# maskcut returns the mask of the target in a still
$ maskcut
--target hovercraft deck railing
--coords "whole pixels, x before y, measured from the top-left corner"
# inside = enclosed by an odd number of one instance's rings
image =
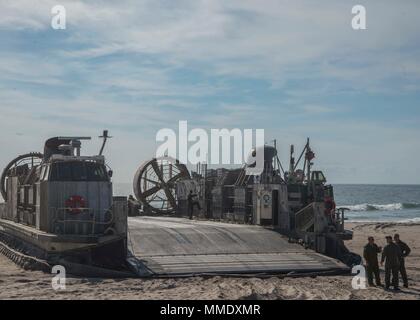
[[[75,208],[71,208],[71,209],[63,207],[64,208],[53,208],[49,209],[53,212],[53,231],[58,234],[75,235],[94,235],[100,233],[104,233],[106,227],[111,225],[114,221],[112,207],[106,211],[105,216],[110,218],[106,221],[99,221],[97,218],[98,214],[97,210],[90,208],[76,208],[78,212],[77,214],[73,214],[70,210],[75,210]]]

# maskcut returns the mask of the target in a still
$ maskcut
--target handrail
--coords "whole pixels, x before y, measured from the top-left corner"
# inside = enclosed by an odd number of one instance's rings
[[[66,233],[66,224],[70,224],[78,226],[90,225],[91,230],[91,234],[95,234],[95,230],[97,226],[108,225],[112,224],[114,221],[113,206],[112,206],[103,213],[110,215],[110,219],[106,221],[98,221],[96,215],[98,211],[93,208],[69,208],[65,207],[55,208],[50,208],[53,212],[53,216],[52,225],[55,226],[59,224],[63,224],[63,232],[67,234],[74,234],[72,233]],[[69,210],[73,210],[75,209],[80,210],[82,215],[86,217],[86,213],[93,213],[92,219],[87,219],[83,220],[79,219],[72,219],[65,215]],[[62,218],[60,217],[60,213],[62,213]]]
[[[314,224],[315,220],[314,211],[313,209],[314,203],[310,203],[305,207],[295,213],[295,218],[296,228],[302,231],[306,231],[307,230]]]
[[[345,211],[349,211],[349,209],[347,208],[336,208],[334,212],[334,220],[336,223],[336,225],[340,227],[340,231],[344,231],[344,223],[345,219],[344,215]]]
[[[67,221],[76,222],[85,222],[83,223],[89,222],[93,222],[99,225],[105,225],[114,222],[114,216],[111,208],[106,210],[105,213],[110,213],[111,217],[112,218],[105,222],[96,221],[96,219],[90,220],[85,220],[65,219],[59,220],[55,219],[59,222]],[[63,207],[61,208],[50,208],[59,211],[66,211],[72,209],[77,209],[81,211],[88,211],[90,210],[95,211],[95,209],[91,208],[69,208]]]

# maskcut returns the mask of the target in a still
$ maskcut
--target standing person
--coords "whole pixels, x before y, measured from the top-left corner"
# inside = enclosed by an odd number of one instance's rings
[[[139,214],[140,205],[139,204],[135,198],[131,195],[129,195],[128,202],[128,216],[138,216]]]
[[[196,200],[193,199],[198,196],[195,193],[194,195],[192,190],[191,189],[187,199],[188,204],[189,218],[191,221],[193,217],[193,214],[194,206],[197,206],[200,211],[201,209],[200,203]]]
[[[334,201],[331,196],[326,196],[324,200],[325,206],[325,213],[330,224],[333,224],[335,219],[335,213],[336,205]]]
[[[398,245],[401,251],[400,265],[399,270],[400,271],[403,282],[405,288],[408,288],[408,279],[405,266],[405,257],[406,257],[410,254],[411,250],[407,244],[400,240],[400,238],[399,234],[395,234],[394,237],[395,244]]]
[[[377,286],[381,286],[381,282],[379,270],[378,253],[382,252],[382,248],[376,245],[373,237],[369,237],[368,242],[364,248],[363,256],[366,262],[368,282],[369,286],[374,286],[373,281],[373,274],[375,277],[375,281]]]
[[[400,259],[402,255],[399,246],[394,243],[391,236],[386,237],[387,244],[384,248],[382,254],[381,264],[382,266],[385,260],[385,285],[386,289],[389,289],[391,282],[390,284],[391,272],[392,274],[392,285],[394,288],[394,290],[399,290],[399,281],[398,277],[399,275]]]

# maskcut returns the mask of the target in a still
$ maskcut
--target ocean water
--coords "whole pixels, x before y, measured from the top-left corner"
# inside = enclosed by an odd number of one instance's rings
[[[334,185],[335,200],[338,207],[345,207],[351,210],[345,213],[349,221],[357,221],[366,222],[371,221],[396,222],[420,222],[420,185]]]
[[[349,221],[358,222],[420,222],[420,185],[354,185],[334,184],[335,199],[338,207],[343,207],[351,209],[345,213]],[[133,193],[133,188],[131,183],[114,183],[114,195],[128,196]]]

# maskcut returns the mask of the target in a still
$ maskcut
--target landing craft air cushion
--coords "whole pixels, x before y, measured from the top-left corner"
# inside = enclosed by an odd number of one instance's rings
[[[1,192],[5,203],[0,205],[0,244],[5,252],[15,251],[16,259],[24,261],[25,265],[32,264],[45,266],[61,264],[73,269],[75,273],[83,272],[83,264],[101,268],[124,269],[126,257],[126,198],[113,198],[112,194],[111,171],[107,170],[104,156],[101,154],[93,156],[80,156],[81,140],[89,140],[89,137],[55,137],[46,141],[43,153],[31,153],[20,156],[9,163],[4,170],[1,179]]]
[[[308,142],[296,165],[292,151],[289,171],[284,173],[275,147],[265,146],[262,150],[265,156],[264,171],[259,177],[247,176],[245,168],[231,170],[221,169],[209,170],[206,165],[197,165],[197,172],[189,172],[185,165],[174,159],[153,159],[144,163],[138,170],[134,179],[134,191],[139,203],[135,210],[130,210],[133,204],[124,197],[114,197],[111,183],[112,171],[108,169],[102,152],[108,135],[105,130],[103,144],[99,155],[85,156],[80,155],[81,143],[87,137],[56,137],[46,141],[43,154],[33,153],[23,155],[10,162],[3,171],[0,188],[6,203],[0,204],[0,250],[26,266],[41,266],[46,270],[57,263],[69,267],[68,273],[104,276],[128,275],[127,271],[138,276],[179,276],[203,274],[251,274],[348,272],[350,266],[360,259],[345,248],[343,240],[351,238],[352,234],[344,229],[344,211],[333,208],[333,188],[325,184],[323,172],[311,171],[313,153]],[[194,220],[185,219],[188,214],[188,193],[195,192],[203,210],[196,212]],[[304,156],[304,170],[297,169],[297,165]]]

